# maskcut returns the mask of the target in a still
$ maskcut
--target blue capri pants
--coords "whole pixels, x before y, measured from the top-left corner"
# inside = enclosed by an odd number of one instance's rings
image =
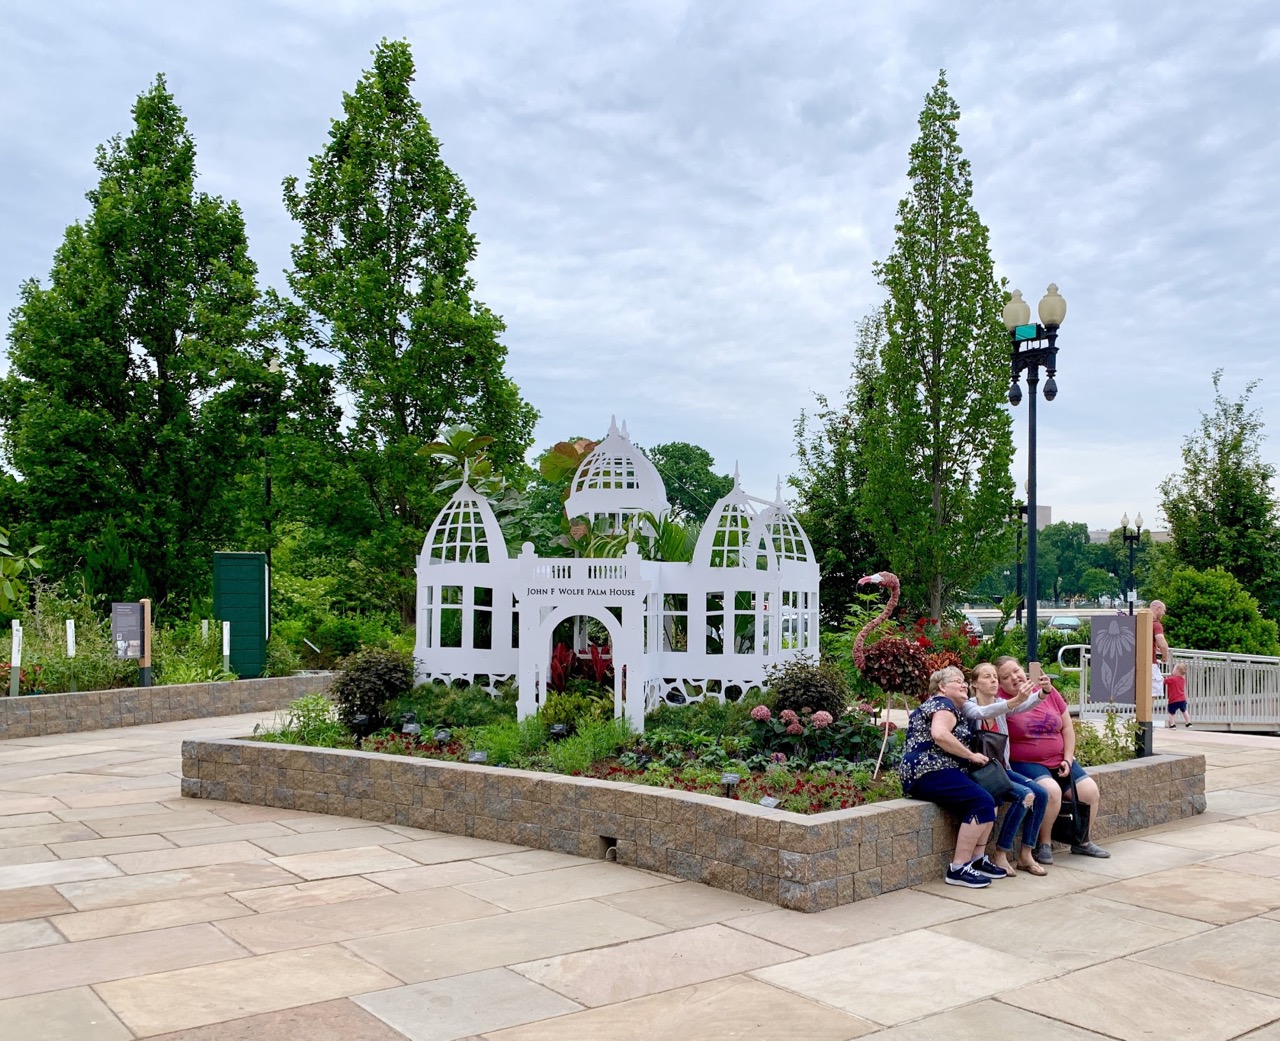
[[[996,816],[994,799],[961,769],[947,768],[930,772],[917,777],[907,794],[914,798],[933,802],[944,809],[957,815],[963,823],[987,824],[994,821]]]

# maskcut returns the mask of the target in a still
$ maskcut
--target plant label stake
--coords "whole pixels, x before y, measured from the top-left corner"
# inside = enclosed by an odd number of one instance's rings
[[[12,623],[11,652],[9,697],[18,697],[19,691],[22,656],[22,627],[19,620],[13,619]]]
[[[74,666],[74,660],[76,656],[76,644],[75,621],[71,617],[66,620],[66,631],[67,657],[71,660],[70,683],[70,691],[74,693],[76,689]]]
[[[207,644],[209,636],[209,620],[205,618],[201,618],[201,625],[202,643]]]
[[[228,672],[230,671],[230,655],[231,651],[230,642],[230,637],[231,623],[228,621],[222,621],[222,647],[223,669]]]

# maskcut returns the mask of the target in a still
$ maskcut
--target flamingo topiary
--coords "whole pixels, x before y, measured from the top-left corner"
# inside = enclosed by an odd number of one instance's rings
[[[887,745],[890,729],[888,715],[892,707],[894,695],[914,693],[918,696],[928,684],[928,667],[923,649],[914,642],[902,636],[886,636],[867,648],[867,636],[892,615],[900,597],[900,580],[891,572],[883,571],[859,579],[857,585],[882,584],[890,590],[890,597],[882,611],[862,628],[855,638],[852,649],[853,662],[866,678],[886,692],[887,700],[883,740],[874,775],[879,775]]]

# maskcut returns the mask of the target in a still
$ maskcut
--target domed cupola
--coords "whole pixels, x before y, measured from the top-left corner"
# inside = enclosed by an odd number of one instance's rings
[[[791,561],[806,563],[813,561],[813,551],[807,536],[795,516],[782,501],[780,479],[776,489],[775,501],[762,510],[756,520],[757,530],[771,549],[773,555],[779,564]]]
[[[508,553],[504,536],[492,508],[486,499],[464,482],[441,510],[424,540],[422,558],[427,565],[452,564],[456,563],[479,564],[492,563],[507,559]]]
[[[602,516],[613,518],[615,527],[621,528],[627,517],[646,511],[660,517],[670,510],[663,481],[654,465],[630,442],[625,423],[620,431],[615,420],[611,420],[610,428],[606,437],[582,462],[577,469],[565,507],[567,515],[571,518],[583,516],[593,521]]]
[[[738,567],[768,569],[768,548],[756,527],[756,511],[749,496],[742,489],[738,473],[735,467],[733,488],[715,504],[700,532],[693,559],[695,564],[706,567]]]

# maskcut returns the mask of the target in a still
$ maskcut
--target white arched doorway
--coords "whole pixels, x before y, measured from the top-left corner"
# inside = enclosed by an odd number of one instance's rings
[[[552,641],[557,628],[565,621],[576,618],[592,619],[600,623],[608,633],[614,673],[613,686],[614,716],[623,714],[625,705],[627,665],[622,623],[605,604],[598,607],[564,606],[549,609],[538,624],[536,636],[530,648],[542,656],[537,672],[537,705],[545,705],[547,694],[548,666],[554,649]]]

